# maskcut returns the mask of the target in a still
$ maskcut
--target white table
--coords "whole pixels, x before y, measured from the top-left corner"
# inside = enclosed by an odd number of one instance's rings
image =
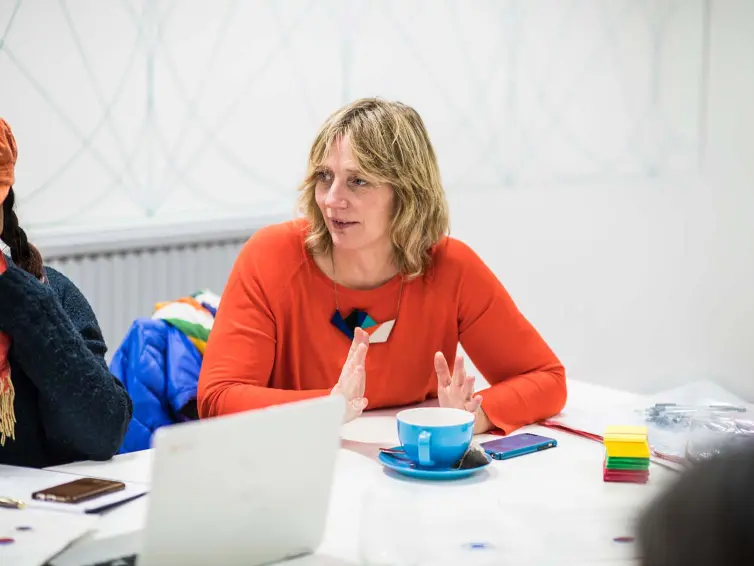
[[[605,483],[602,479],[603,445],[581,437],[535,426],[526,429],[558,439],[558,448],[503,462],[493,462],[486,470],[468,479],[452,482],[418,482],[386,472],[377,460],[378,448],[398,445],[393,411],[369,413],[342,428],[343,445],[338,456],[328,519],[323,542],[317,554],[292,561],[298,565],[359,565],[360,525],[364,517],[380,527],[370,539],[381,538],[388,547],[397,537],[416,536],[420,528],[414,515],[380,522],[378,513],[393,502],[403,509],[423,509],[434,522],[438,534],[471,529],[486,542],[492,542],[508,560],[497,563],[534,564],[632,564],[635,545],[613,541],[615,537],[631,535],[630,518],[677,473],[653,464],[648,485]],[[147,500],[146,496],[105,514],[96,530],[53,560],[55,566],[83,566],[103,557],[102,548],[132,554],[145,518]],[[55,469],[120,480],[149,482],[151,454],[147,451],[119,456],[106,463],[85,462],[66,465]],[[585,408],[598,405],[623,404],[639,398],[633,394],[570,380],[568,408]],[[377,493],[388,497],[381,505],[368,504],[364,515],[365,501],[372,501]]]

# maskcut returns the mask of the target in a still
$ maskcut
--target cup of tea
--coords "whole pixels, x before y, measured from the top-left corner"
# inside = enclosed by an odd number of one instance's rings
[[[423,407],[400,411],[397,416],[398,437],[404,452],[408,458],[420,467],[438,469],[449,468],[459,462],[468,449],[472,440],[475,418],[474,414],[461,409],[434,407]]]

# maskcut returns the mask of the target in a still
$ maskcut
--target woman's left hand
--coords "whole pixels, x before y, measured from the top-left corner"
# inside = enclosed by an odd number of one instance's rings
[[[440,406],[443,407],[463,409],[473,413],[477,413],[482,401],[482,397],[474,394],[474,387],[475,377],[466,375],[463,356],[457,355],[455,361],[452,376],[446,360],[442,352],[436,352],[434,360],[438,381],[438,397]]]

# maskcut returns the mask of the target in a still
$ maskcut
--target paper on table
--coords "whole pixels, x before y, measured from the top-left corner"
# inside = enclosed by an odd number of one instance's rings
[[[10,538],[13,542],[0,545],[0,564],[18,566],[39,566],[45,564],[72,543],[92,530],[99,520],[99,516],[82,514],[78,515],[64,514],[43,510],[27,508],[23,509],[0,509],[0,538]]]
[[[701,405],[715,403],[728,403],[736,405],[744,404],[742,400],[715,383],[706,381],[698,381],[683,386],[643,396],[630,403],[621,403],[584,407],[577,407],[567,406],[565,410],[550,420],[573,429],[594,434],[602,435],[607,427],[613,425],[648,426],[642,410],[657,403],[675,403],[679,405]]]
[[[33,492],[72,481],[84,476],[54,471],[28,468],[4,465],[0,465],[0,496],[22,501],[27,507],[60,511],[70,513],[96,513],[105,511],[111,507],[139,497],[148,492],[150,486],[143,484],[126,482],[126,488],[121,491],[103,496],[76,504],[72,504],[43,501],[38,501],[31,498]]]
[[[150,484],[153,454],[151,450],[143,450],[124,454],[120,454],[108,461],[87,461],[77,462],[46,468],[47,470],[120,481]]]
[[[658,403],[673,403],[684,406],[702,406],[719,403],[729,404],[751,408],[739,398],[716,383],[702,380],[694,382],[672,389],[644,396],[628,404],[603,405],[595,409],[591,408],[566,407],[565,411],[543,424],[562,428],[598,440],[595,436],[603,434],[608,425],[635,425],[648,426],[650,444],[653,450],[652,462],[681,471],[685,466],[685,448],[688,437],[688,431],[656,426],[647,421],[644,410]]]

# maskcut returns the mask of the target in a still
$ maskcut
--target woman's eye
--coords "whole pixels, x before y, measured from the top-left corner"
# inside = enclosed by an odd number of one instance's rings
[[[358,187],[362,187],[367,185],[367,181],[364,180],[359,178],[356,178],[352,180],[352,184]]]
[[[316,175],[316,177],[318,181],[329,182],[332,178],[332,174],[328,171],[318,171]]]

